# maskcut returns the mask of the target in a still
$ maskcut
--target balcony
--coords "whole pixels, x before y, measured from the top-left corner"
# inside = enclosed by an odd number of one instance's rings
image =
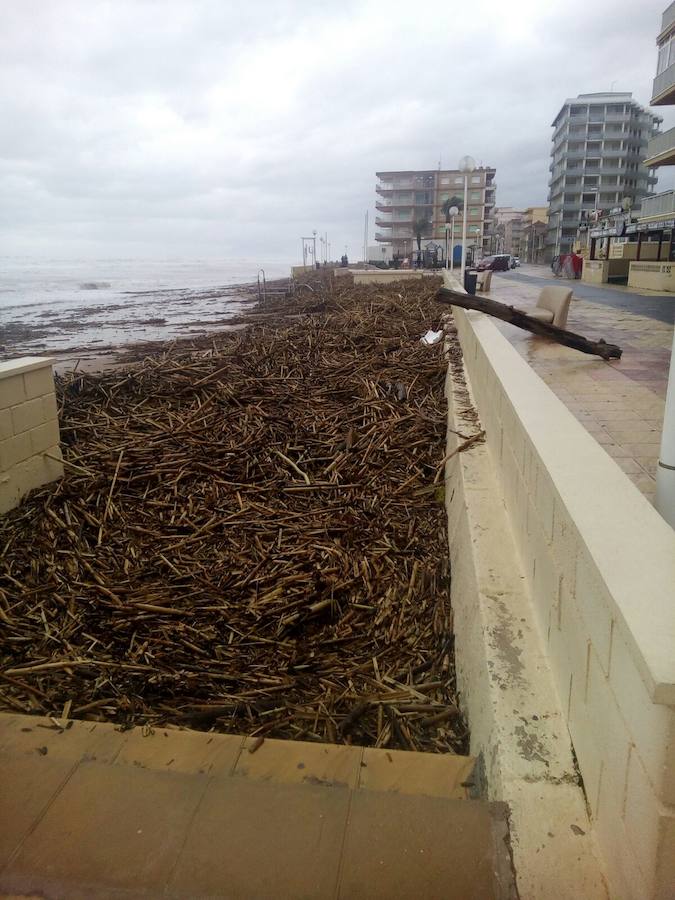
[[[661,74],[657,75],[653,82],[652,97],[650,102],[652,106],[665,105],[672,104],[675,100],[675,63],[664,70]]]
[[[671,128],[649,141],[647,153],[647,157],[644,161],[643,165],[648,168],[675,164],[675,128]]]
[[[390,211],[392,206],[392,200],[382,200],[378,199],[375,204],[376,208],[381,211],[386,212]]]
[[[391,218],[381,217],[377,216],[375,220],[376,226],[390,228],[393,226],[393,219]]]
[[[672,2],[668,7],[662,14],[661,34],[668,30],[675,21],[675,2]]]
[[[665,192],[642,198],[641,203],[641,211],[640,218],[650,217],[675,213],[675,191],[671,190]]]

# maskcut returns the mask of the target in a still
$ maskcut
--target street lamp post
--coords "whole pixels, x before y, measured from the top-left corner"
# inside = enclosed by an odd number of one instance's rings
[[[462,234],[462,254],[461,259],[460,280],[463,287],[464,281],[466,262],[466,240],[468,205],[468,186],[469,174],[475,170],[476,166],[475,160],[469,156],[465,156],[460,159],[458,167],[460,171],[464,176],[464,198],[463,211]]]
[[[446,224],[446,268],[454,269],[454,237],[455,217],[459,211],[456,206],[453,206],[448,209],[448,214],[451,220],[450,225]],[[448,249],[448,230],[450,230],[450,245]],[[450,260],[450,266],[448,264]]]

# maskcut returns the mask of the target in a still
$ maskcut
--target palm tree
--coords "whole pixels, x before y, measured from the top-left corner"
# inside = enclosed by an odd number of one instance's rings
[[[461,213],[463,206],[463,201],[458,197],[453,195],[453,197],[444,201],[441,208],[442,211],[445,216],[445,220],[448,225],[450,222],[450,216],[449,211],[452,207],[456,207]]]
[[[428,233],[428,232],[431,227],[430,217],[427,211],[420,211],[414,221],[412,228],[416,238],[418,251],[421,255],[421,241],[423,236]]]

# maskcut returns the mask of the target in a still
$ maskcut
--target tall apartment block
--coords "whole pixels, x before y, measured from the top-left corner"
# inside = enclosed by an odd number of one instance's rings
[[[639,241],[629,275],[628,284],[637,288],[675,292],[675,256],[675,193],[672,189],[655,194],[643,201],[637,235],[631,239]],[[657,49],[656,77],[654,78],[651,102],[652,106],[675,106],[675,1],[663,12],[659,34],[656,39]],[[652,137],[648,145],[646,164],[656,169],[666,166],[675,166],[675,127]]]
[[[675,1],[662,14],[661,30],[657,38],[658,51],[656,76],[653,83],[651,104],[654,106],[675,105]],[[650,139],[647,151],[646,165],[656,168],[675,165],[675,128],[672,128]],[[649,207],[642,212],[646,215],[671,214],[675,211],[675,193],[671,190],[656,195],[649,203]]]
[[[634,207],[645,196],[652,193],[657,180],[653,172],[644,165],[648,142],[657,132],[662,119],[633,100],[631,93],[608,92],[604,93],[581,94],[577,98],[567,99],[552,123],[553,129],[549,189],[549,215],[547,241],[547,256],[571,251],[580,222],[594,210],[608,210],[622,204],[624,198],[629,198]]]
[[[374,235],[377,241],[391,246],[393,253],[405,257],[417,247],[413,224],[421,218],[426,218],[432,225],[421,240],[423,248],[435,243],[444,248],[445,236],[445,217],[442,210],[444,201],[459,198],[467,217],[467,248],[474,247],[480,256],[489,251],[493,225],[493,213],[496,192],[495,169],[481,166],[468,176],[468,196],[464,199],[464,175],[457,170],[393,171],[376,173],[378,180],[376,187],[376,225],[380,230]],[[462,213],[455,218],[454,234],[455,244],[459,246],[462,234]]]

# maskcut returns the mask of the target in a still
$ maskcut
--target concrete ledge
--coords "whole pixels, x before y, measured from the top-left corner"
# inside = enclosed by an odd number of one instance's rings
[[[0,379],[27,372],[29,372],[46,367],[51,367],[54,360],[50,357],[22,357],[14,360],[4,361],[0,361]]]
[[[62,476],[63,470],[59,445],[60,438],[51,358],[25,357],[0,364],[0,515],[15,507],[28,492]]]
[[[516,877],[521,900],[555,897],[560,900],[605,900],[607,892],[562,710],[517,555],[501,489],[486,444],[477,444],[446,462],[445,494],[448,517],[457,676],[461,702],[471,728],[471,753],[479,757],[484,771],[484,787],[489,799],[506,801],[510,808],[510,827]],[[473,400],[461,366],[453,364],[445,387],[449,406],[448,454],[458,445],[457,430],[464,436],[479,429],[473,413]]]
[[[675,830],[675,653],[675,534],[610,458],[485,316],[456,310],[455,319],[479,415],[486,432],[489,458],[494,468],[547,661],[551,669],[584,784],[588,807],[607,867],[614,898],[665,898],[675,882],[675,859],[670,841]]]
[[[423,278],[441,278],[442,274],[440,270],[373,269],[368,271],[362,270],[354,270],[352,273],[354,277],[354,284],[387,284],[404,280],[417,280]]]

